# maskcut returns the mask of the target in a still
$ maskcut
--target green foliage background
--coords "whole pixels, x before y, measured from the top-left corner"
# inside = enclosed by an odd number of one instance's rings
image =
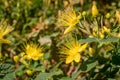
[[[80,12],[87,11],[86,20],[87,21],[91,24],[95,21],[91,17],[91,9],[93,0],[40,0],[0,0],[0,20],[6,20],[8,24],[9,24],[15,29],[7,35],[6,34],[5,38],[11,41],[10,44],[2,44],[2,56],[0,60],[0,80],[119,80],[120,78],[120,38],[111,36],[104,39],[92,38],[88,38],[88,36],[85,37],[83,32],[81,37],[78,31],[78,33],[72,32],[71,34],[65,35],[63,34],[64,28],[57,25],[59,10],[64,10],[67,6],[72,5],[74,8],[76,12]],[[65,64],[64,60],[61,59],[61,57],[58,52],[60,47],[64,42],[65,42],[66,36],[68,40],[70,35],[75,35],[78,37],[78,41],[81,42],[85,43],[87,42],[92,45],[96,45],[94,49],[96,49],[95,55],[91,57],[85,56],[87,57],[82,57],[84,58],[83,62],[79,63],[75,63],[74,66],[70,64]],[[20,56],[20,54],[22,51],[22,47],[25,42],[29,42],[32,41],[38,43],[44,47],[44,60],[35,61],[31,61],[29,62],[30,66],[30,68],[28,68],[23,64],[19,62],[15,63],[12,56],[16,55]],[[113,17],[110,17],[114,20],[110,25],[112,26],[111,30],[116,30],[116,33],[120,33],[120,25],[117,21],[114,16],[116,10],[120,10],[120,1],[118,0],[96,0],[98,9],[99,9],[100,14],[103,18],[103,22],[105,17],[104,17],[106,13],[110,13]],[[100,50],[106,46],[103,44],[108,42],[109,44],[109,42],[113,45],[113,49],[109,51],[101,53]],[[25,70],[30,70],[32,71],[32,75],[28,75]],[[97,19],[99,23],[101,17],[96,18]],[[70,74],[69,76],[68,73],[71,69],[72,68],[73,68]],[[68,4],[66,3],[64,2],[68,2]],[[82,22],[84,23],[84,19]],[[107,20],[110,21],[110,19]]]

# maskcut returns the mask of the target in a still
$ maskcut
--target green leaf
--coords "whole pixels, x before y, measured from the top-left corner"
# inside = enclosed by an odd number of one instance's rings
[[[89,43],[96,41],[97,41],[97,38],[86,38],[88,39],[83,39],[79,40],[79,42],[86,43],[88,42]]]
[[[12,65],[8,64],[1,64],[0,66],[0,70],[5,69],[7,69]]]
[[[98,65],[98,61],[96,61],[87,65],[87,68],[86,72],[90,71],[92,69]]]
[[[34,79],[37,80],[45,80],[51,77],[51,74],[49,73],[41,73]]]
[[[16,68],[15,73],[19,76],[20,76],[24,73],[24,69],[25,67],[26,66],[22,65],[17,69]]]
[[[51,34],[50,37],[55,37],[59,35],[59,32],[58,32]]]
[[[82,71],[80,69],[79,71],[73,74],[72,75],[72,80],[74,80]]]
[[[63,61],[61,61],[50,70],[52,71],[56,70],[60,65],[60,63],[61,65]]]
[[[39,66],[31,69],[34,71],[43,71],[44,70],[44,66]]]
[[[52,76],[56,75],[56,76],[64,73],[60,70],[59,70],[55,72],[50,73],[52,74]]]
[[[94,61],[91,61],[87,62],[81,65],[80,69],[77,73],[73,74],[72,73],[72,78],[73,80],[82,72],[88,72],[92,69],[98,65],[98,61],[92,62]]]
[[[41,73],[38,75],[37,76],[35,79],[36,80],[46,80],[54,76],[55,75],[59,75],[63,73],[60,69],[59,71],[55,72],[47,73],[43,72],[45,73]]]
[[[6,75],[3,79],[4,80],[14,80],[14,72],[7,74]]]
[[[104,42],[118,42],[119,38],[111,37],[113,38],[108,38],[99,40],[99,43]]]
[[[59,80],[72,80],[72,78],[68,77],[63,77]]]
[[[97,42],[101,43],[102,42],[118,42],[119,38],[112,37],[112,38],[101,39],[95,38],[90,38],[84,39],[80,39],[79,42],[86,43]]]
[[[44,59],[49,59],[50,57],[50,53],[49,52],[44,54]]]

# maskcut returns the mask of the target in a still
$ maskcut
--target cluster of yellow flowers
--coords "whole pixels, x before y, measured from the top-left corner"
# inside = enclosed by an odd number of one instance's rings
[[[70,38],[71,40],[64,44],[60,50],[60,53],[64,55],[65,55],[66,64],[68,64],[74,61],[76,62],[80,62],[82,59],[82,55],[81,53],[85,51],[88,46],[88,43],[81,44],[83,43],[78,42],[78,40],[73,38],[72,39]],[[72,8],[74,7],[69,7],[65,10],[60,12],[59,16],[58,21],[59,26],[66,26],[69,28],[65,29],[64,34],[66,34],[73,30],[78,23],[80,23],[80,19],[82,19],[82,17],[86,15],[86,14],[85,10],[82,14],[80,12],[76,13],[74,9]],[[21,53],[21,62],[23,62],[23,64],[26,64],[25,60],[32,60],[36,61],[43,57],[44,53],[43,55],[43,48],[37,44],[32,42],[25,44],[24,47],[24,52]],[[89,38],[90,37],[98,37],[102,39],[103,39],[105,34],[108,33],[110,33],[110,29],[105,26],[98,28],[98,26],[93,27],[91,28],[93,29],[87,28],[86,33],[88,29]],[[6,25],[6,22],[1,22],[0,25],[1,25],[0,30],[0,42],[9,43],[9,40],[4,39],[5,34],[6,35],[14,29],[10,26]],[[93,18],[96,18],[98,16],[99,12],[97,8],[96,3],[97,2],[93,1],[93,4],[91,12],[93,14],[91,14]],[[115,16],[118,22],[119,24],[120,22],[120,15],[118,11],[117,10]],[[94,54],[94,51],[92,47],[89,47],[89,52],[91,55]],[[13,59],[16,63],[19,61],[19,57],[18,56],[14,56]],[[110,16],[110,14],[109,13],[104,17],[109,18]],[[92,32],[89,31],[93,30],[92,31]],[[29,73],[29,71],[26,72]],[[82,27],[81,29],[83,29]]]
[[[71,7],[69,7],[65,10],[59,13],[61,14],[57,15],[59,16],[58,19],[58,25],[61,26],[66,26],[69,28],[65,29],[64,34],[66,34],[73,30],[77,23],[78,25],[78,22],[80,26],[79,28],[81,31],[89,36],[89,38],[93,38],[93,37],[102,39],[105,38],[106,34],[108,35],[111,31],[109,26],[100,25],[102,26],[100,28],[97,22],[97,16],[99,16],[99,10],[97,8],[97,4],[94,0],[93,2],[92,9],[91,8],[91,13],[92,17],[95,21],[93,21],[93,24],[88,24],[87,26],[87,21],[85,19],[83,20],[83,24],[82,25],[82,21],[81,19],[85,17],[86,13],[87,14],[84,10],[81,15],[80,11],[79,13],[76,13],[74,9]],[[68,64],[74,61],[76,62],[80,62],[82,57],[81,56],[83,55],[79,54],[84,51],[88,45],[88,43],[83,44],[82,46],[81,42],[80,44],[77,39],[73,39],[72,41],[69,41],[66,43],[64,45],[61,49],[60,52],[61,54],[66,55],[66,64]],[[95,52],[93,48],[89,46],[88,50],[91,56],[92,55],[95,53]],[[118,22],[118,24],[120,20],[119,19],[120,15],[118,11],[117,10],[115,15]],[[105,15],[106,19],[109,19],[111,15],[109,14],[111,13],[108,13]],[[93,25],[94,23],[95,22],[95,25]]]
[[[110,33],[110,29],[109,29],[105,26],[104,26],[99,29],[94,27],[92,33],[93,34],[88,37],[98,37],[102,39],[106,36],[104,36],[106,32],[107,33]]]
[[[85,10],[82,14],[82,16],[80,12],[79,11],[78,16],[76,13],[73,8],[74,7],[68,7],[67,9],[59,13],[58,22],[59,26],[68,26],[68,27],[64,32],[64,34],[66,34],[74,29],[75,25],[80,22],[78,21],[83,18],[81,17],[83,16],[86,14]],[[98,9],[97,8],[96,3],[97,2],[93,1],[92,11],[92,15],[93,17],[97,17],[99,13]]]

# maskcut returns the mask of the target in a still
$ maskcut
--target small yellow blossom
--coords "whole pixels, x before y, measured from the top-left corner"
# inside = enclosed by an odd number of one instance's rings
[[[65,7],[69,5],[69,2],[65,0],[63,2],[63,3]]]
[[[101,28],[101,32],[104,33],[109,33],[110,32],[110,28],[109,30],[106,26],[104,26]]]
[[[20,0],[23,2],[21,3],[25,3],[29,8],[31,6],[33,2],[31,1],[33,0],[26,0],[28,1],[24,0]]]
[[[92,12],[92,16],[95,17],[99,14],[99,12],[97,8],[96,3],[97,2],[93,1]]]
[[[32,71],[28,69],[29,70],[26,70],[27,75],[31,76],[33,73]]]
[[[109,19],[111,15],[112,14],[108,13],[104,16],[108,19]]]
[[[99,36],[102,40],[105,36],[103,33],[99,32]]]
[[[19,60],[19,57],[17,55],[13,57],[14,62],[16,62],[16,64]]]
[[[101,38],[102,40],[105,36],[105,33],[108,33],[106,34],[110,33],[110,29],[105,26],[102,27],[98,29],[97,27],[93,27],[92,30],[92,34],[89,35],[90,38],[97,37]]]
[[[82,14],[82,16],[86,16],[87,12],[86,14],[86,11],[83,11]]]
[[[68,27],[64,32],[64,34],[66,34],[72,30],[73,30],[74,26],[80,21],[78,20],[82,18],[80,13],[77,17],[77,15],[73,9],[74,8],[69,8],[64,11],[60,13],[58,20],[58,25],[61,26],[68,26]]]
[[[66,64],[68,64],[74,61],[76,62],[80,62],[81,61],[81,57],[80,53],[84,51],[86,48],[88,44],[89,43],[86,43],[82,45],[76,40],[74,39],[72,40],[70,41],[72,42],[67,42],[61,49],[60,53],[66,55]]]
[[[32,43],[28,43],[25,47],[25,53],[24,57],[29,60],[32,59],[33,60],[37,60],[41,57],[43,56],[42,50],[44,49],[42,48],[37,44],[35,44],[31,42]]]
[[[6,53],[4,53],[4,56],[7,58],[9,55]]]
[[[98,37],[102,39],[106,36],[104,36],[104,33],[103,33],[99,30],[100,31],[95,31],[97,32],[93,31],[93,34],[88,37]]]

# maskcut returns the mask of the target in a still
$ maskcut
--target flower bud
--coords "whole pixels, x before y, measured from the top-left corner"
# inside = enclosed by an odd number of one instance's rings
[[[86,16],[87,12],[86,14],[86,11],[83,11],[82,14],[82,16]]]
[[[16,62],[16,64],[19,60],[19,57],[17,55],[13,57],[14,62]]]
[[[103,35],[100,31],[99,33],[99,37],[102,39],[105,37],[104,34]]]
[[[89,51],[90,55],[93,55],[95,52],[93,48],[91,47],[89,47]]]
[[[109,19],[111,15],[109,14],[111,13],[108,13],[104,16],[108,19]]]
[[[31,76],[33,73],[32,71],[28,69],[27,72],[26,70],[27,75]]]
[[[97,2],[93,1],[92,12],[92,16],[95,17],[99,14],[99,12],[97,8],[96,3]]]
[[[69,2],[68,4],[68,1],[63,1],[63,3],[65,7],[68,6]]]

